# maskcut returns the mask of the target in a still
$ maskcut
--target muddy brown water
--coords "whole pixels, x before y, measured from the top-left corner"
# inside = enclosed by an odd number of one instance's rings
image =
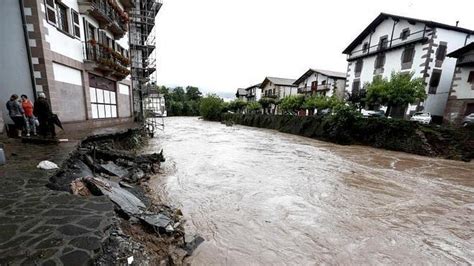
[[[165,130],[150,142],[150,152],[163,148],[166,159],[161,177],[153,180],[156,193],[183,210],[187,223],[187,232],[198,233],[206,239],[189,260],[192,265],[303,264],[431,264],[474,263],[474,164],[412,155],[360,146],[342,146],[270,130],[239,126],[228,127],[219,123],[202,121],[196,118],[167,118]]]

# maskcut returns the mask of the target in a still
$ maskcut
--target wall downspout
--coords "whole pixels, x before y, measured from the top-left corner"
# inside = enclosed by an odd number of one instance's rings
[[[32,87],[34,101],[37,97],[36,84],[34,74],[34,70],[32,61],[32,57],[30,48],[29,43],[29,39],[26,20],[24,10],[24,5],[23,0],[19,0],[19,4],[22,23],[24,35],[26,51],[27,51],[28,63],[30,71],[30,76]]]

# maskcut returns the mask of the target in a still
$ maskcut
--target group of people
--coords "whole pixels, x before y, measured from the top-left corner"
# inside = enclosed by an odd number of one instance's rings
[[[49,104],[44,93],[40,92],[34,105],[28,98],[26,95],[21,95],[20,101],[18,95],[14,94],[10,97],[10,99],[6,104],[7,109],[10,117],[14,123],[15,127],[15,136],[21,137],[24,131],[29,138],[32,135],[36,136],[38,132],[40,136],[47,137],[49,136],[55,139],[56,135],[53,120],[53,114]]]

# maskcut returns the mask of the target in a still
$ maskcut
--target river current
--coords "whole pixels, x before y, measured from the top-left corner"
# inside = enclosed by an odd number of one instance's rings
[[[230,127],[214,122],[207,122],[194,118],[165,118],[165,130],[150,142],[149,151],[163,150],[166,160],[161,174],[151,182],[155,192],[166,201],[182,209],[186,219],[186,232],[200,234],[205,240],[188,260],[192,265],[304,264],[431,264],[474,263],[474,164],[419,156],[361,146],[343,146],[270,130],[254,128],[237,125]]]

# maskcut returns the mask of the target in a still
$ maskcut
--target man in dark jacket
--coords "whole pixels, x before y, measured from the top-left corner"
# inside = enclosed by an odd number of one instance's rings
[[[53,139],[54,138],[57,137],[56,136],[54,124],[52,121],[52,115],[53,115],[49,104],[44,93],[40,93],[39,92],[37,101],[35,103],[33,112],[36,117],[38,118],[39,124],[39,134],[44,137],[46,137],[49,133]]]

